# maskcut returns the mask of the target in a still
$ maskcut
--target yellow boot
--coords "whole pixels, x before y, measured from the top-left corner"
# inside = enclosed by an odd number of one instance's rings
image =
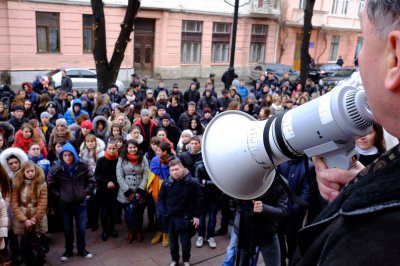
[[[169,241],[168,234],[166,233],[161,234],[163,235],[162,243],[163,247],[168,247],[169,245]]]
[[[163,235],[161,231],[157,231],[151,241],[151,244],[154,245],[160,242],[162,238]]]

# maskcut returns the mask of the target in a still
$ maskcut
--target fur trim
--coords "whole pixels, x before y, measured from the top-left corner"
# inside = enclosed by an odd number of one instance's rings
[[[13,126],[13,125],[8,122],[4,121],[3,121],[1,122],[0,123],[0,128],[4,128],[6,131],[7,137],[7,141],[9,144],[13,143],[14,140],[15,130]]]
[[[28,161],[28,157],[27,155],[22,149],[18,148],[7,148],[7,149],[3,151],[0,155],[0,162],[3,166],[7,172],[7,175],[8,173],[10,179],[13,179],[15,176],[14,172],[12,171],[8,165],[7,160],[8,157],[12,155],[14,155],[19,159],[21,166],[24,162]]]
[[[107,118],[101,115],[98,115],[100,116],[96,116],[93,120],[92,123],[93,127],[93,131],[97,132],[96,128],[97,122],[102,121],[104,122],[105,131],[107,132],[109,128],[109,124]]]
[[[104,156],[105,146],[105,145],[104,141],[97,137],[96,140],[96,149],[97,155],[98,157],[96,158],[99,158],[103,156]],[[84,140],[80,146],[80,151],[82,151],[84,147],[85,143],[85,141]]]
[[[139,137],[139,141],[138,139],[137,142],[139,145],[143,143],[144,139],[142,135],[140,133]],[[132,136],[131,134],[127,134],[126,139],[126,140],[130,140],[134,138]]]

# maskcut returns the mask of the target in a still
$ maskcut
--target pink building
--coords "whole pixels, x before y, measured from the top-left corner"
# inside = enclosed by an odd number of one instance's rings
[[[164,79],[186,77],[207,77],[210,71],[220,75],[229,67],[233,14],[233,8],[223,0],[157,0],[142,0],[132,39],[128,45],[118,79],[128,81],[133,71],[144,76]],[[94,61],[91,52],[94,44],[90,0],[28,0],[0,0],[0,70],[10,70],[13,85],[32,79],[35,74],[44,74],[51,69],[62,67],[83,67],[94,69]],[[300,38],[302,27],[302,5],[304,0],[250,0],[249,4],[240,7],[235,56],[235,67],[240,76],[246,76],[251,68],[258,62],[283,63],[297,67],[299,60],[298,52],[301,42]],[[346,65],[351,65],[354,57],[362,43],[358,14],[359,7],[363,1],[338,0],[317,0],[313,20],[314,28],[311,39],[310,53],[316,62],[323,63],[336,60],[337,56],[342,55]],[[107,0],[105,4],[107,35],[107,50],[110,59],[124,14],[127,0]]]

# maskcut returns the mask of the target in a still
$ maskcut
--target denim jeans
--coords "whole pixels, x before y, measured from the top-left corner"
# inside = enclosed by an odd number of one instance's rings
[[[132,202],[130,203],[124,204],[125,221],[127,225],[129,230],[138,231],[142,230],[143,218],[143,205]]]
[[[252,266],[256,266],[258,258],[259,252],[261,252],[266,266],[280,266],[280,251],[279,242],[277,234],[275,234],[270,238],[261,246],[257,246],[256,251],[256,255],[254,261],[248,264]],[[236,249],[238,241],[238,237],[233,228],[232,227],[231,234],[231,238],[226,252],[226,256],[222,263],[222,266],[231,266],[235,265],[236,253]]]
[[[209,237],[214,237],[215,233],[216,221],[217,213],[219,209],[219,205],[217,202],[214,202],[206,204],[204,212],[200,218],[200,221],[198,231],[198,236],[200,237],[204,237],[205,235],[205,231],[207,231],[206,237],[206,239],[211,238]],[[205,222],[207,214],[208,211],[208,219],[207,230],[206,230],[205,226]]]
[[[69,252],[73,251],[74,236],[73,231],[73,225],[75,220],[76,229],[77,247],[79,252],[85,250],[86,246],[86,241],[85,237],[87,216],[86,206],[86,202],[79,204],[73,204],[64,206],[60,206],[60,211],[62,218],[64,230],[65,244],[65,250]]]
[[[234,228],[232,228],[231,233],[230,241],[228,246],[226,250],[226,256],[222,263],[222,266],[231,266],[235,265],[236,251],[236,249],[238,241],[238,237],[234,230]]]
[[[274,234],[273,236],[268,239],[261,245],[257,246],[256,251],[256,257],[254,261],[253,266],[256,266],[259,254],[261,252],[264,262],[266,266],[281,266],[280,249],[279,240],[277,234]]]

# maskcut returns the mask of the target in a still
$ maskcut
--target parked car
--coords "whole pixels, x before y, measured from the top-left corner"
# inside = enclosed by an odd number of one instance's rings
[[[259,78],[262,73],[272,72],[274,75],[276,80],[280,81],[282,78],[284,73],[288,73],[289,75],[289,79],[294,82],[299,75],[299,71],[294,71],[290,66],[282,64],[257,64],[251,72],[249,78],[252,82],[256,82]]]
[[[326,89],[330,90],[337,85],[338,85],[339,82],[350,77],[357,69],[358,68],[345,68],[341,69],[332,73],[332,75],[321,79],[319,83],[323,88],[328,88]]]
[[[97,90],[97,76],[95,71],[90,69],[82,68],[65,68],[67,74],[71,79],[73,84],[73,88],[81,91],[86,90],[91,88]],[[50,77],[54,80],[56,89],[61,87],[61,69],[56,69],[49,72],[45,78]],[[120,91],[124,91],[124,85],[121,81],[117,80],[116,83]]]
[[[315,83],[319,83],[319,80],[326,77],[330,76],[335,72],[342,69],[340,66],[334,63],[331,63],[327,64],[316,64],[314,68],[310,69],[308,77],[312,79],[314,82]]]

